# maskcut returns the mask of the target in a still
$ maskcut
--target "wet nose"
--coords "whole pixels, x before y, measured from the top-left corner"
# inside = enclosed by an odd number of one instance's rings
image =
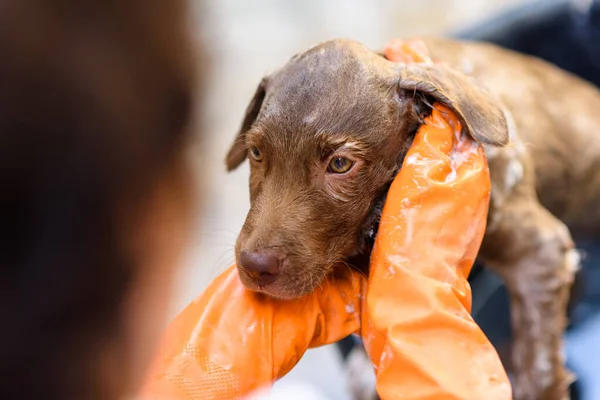
[[[245,250],[240,252],[240,260],[239,258],[240,265],[244,270],[252,279],[256,280],[258,284],[263,285],[270,284],[276,279],[280,272],[281,262],[279,258],[271,254],[256,252],[250,252]]]

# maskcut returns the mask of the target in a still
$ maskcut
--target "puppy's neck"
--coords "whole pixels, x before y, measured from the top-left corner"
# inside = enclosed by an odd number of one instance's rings
[[[374,245],[380,222],[382,213],[387,197],[387,193],[392,183],[399,171],[416,133],[422,124],[422,120],[410,135],[402,152],[398,158],[398,167],[394,172],[391,180],[387,183],[382,192],[373,202],[370,213],[365,220],[359,234],[359,245],[356,254],[347,259],[349,264],[358,270],[368,275],[369,271],[369,263],[370,255]]]
[[[358,251],[355,255],[351,256],[348,260],[348,264],[354,268],[368,275],[369,271],[369,265],[370,255],[373,248],[378,230],[380,220],[389,187],[389,184],[380,196],[374,201],[367,219],[364,221],[363,226],[360,232]]]

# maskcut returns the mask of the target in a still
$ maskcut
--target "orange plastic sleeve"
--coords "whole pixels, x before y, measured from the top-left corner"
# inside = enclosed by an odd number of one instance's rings
[[[219,400],[240,398],[259,388],[270,385],[277,379],[282,377],[294,367],[308,348],[331,343],[359,330],[360,322],[361,293],[366,292],[366,279],[358,273],[349,273],[345,276],[331,277],[311,295],[295,300],[278,300],[246,290],[240,282],[236,268],[231,266],[222,274],[193,302],[183,310],[167,328],[141,398],[158,400],[177,399]]]
[[[460,124],[444,106],[435,103],[433,113],[426,121],[426,128],[419,131],[405,159],[402,169],[389,191],[372,256],[367,300],[364,304],[362,334],[368,353],[376,368],[378,394],[383,400],[452,399],[511,399],[511,387],[495,350],[470,315],[471,293],[467,278],[479,248],[485,228],[490,190],[489,171],[482,148],[461,132]]]

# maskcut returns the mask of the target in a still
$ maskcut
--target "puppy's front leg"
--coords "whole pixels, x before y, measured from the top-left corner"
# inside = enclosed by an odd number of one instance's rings
[[[564,362],[562,337],[566,326],[566,313],[569,293],[578,265],[578,259],[568,228],[540,204],[536,196],[534,181],[527,160],[521,160],[524,173],[523,178],[507,191],[502,191],[500,185],[503,172],[509,164],[497,159],[491,159],[490,163],[493,185],[489,223],[480,253],[482,260],[505,280],[511,299],[511,310],[513,330],[513,345],[512,362],[515,381],[513,391],[516,400],[564,400],[569,398],[568,391],[570,376],[565,367]]]

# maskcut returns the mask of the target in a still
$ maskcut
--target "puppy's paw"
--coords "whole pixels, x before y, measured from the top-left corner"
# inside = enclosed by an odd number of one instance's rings
[[[378,398],[376,391],[376,378],[372,364],[363,348],[359,347],[355,347],[349,354],[347,359],[346,372],[348,379],[350,392],[354,400],[377,400]]]

